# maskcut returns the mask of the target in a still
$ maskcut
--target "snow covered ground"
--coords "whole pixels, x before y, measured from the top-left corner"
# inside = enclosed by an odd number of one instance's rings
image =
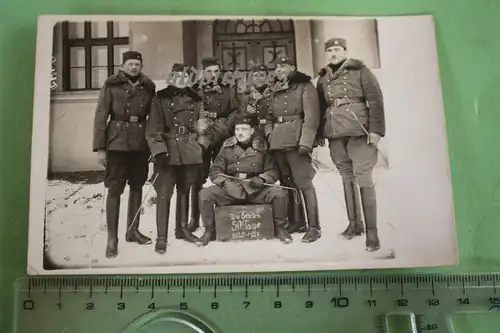
[[[155,209],[155,192],[148,182],[144,188],[145,202],[140,221],[140,231],[154,240],[153,244],[143,245],[127,243],[124,238],[126,226],[126,212],[128,196],[128,187],[122,197],[119,231],[119,253],[117,258],[108,259],[104,256],[107,239],[103,196],[104,190],[103,183],[91,184],[84,182],[72,182],[61,180],[48,180],[46,201],[46,235],[48,242],[47,253],[52,262],[61,268],[88,268],[215,264],[240,264],[294,262],[377,260],[387,260],[395,257],[394,240],[395,230],[389,215],[389,186],[387,178],[389,170],[380,167],[375,170],[374,177],[377,187],[379,234],[382,247],[378,252],[372,253],[365,252],[364,235],[348,242],[339,236],[348,223],[345,211],[341,179],[338,173],[328,167],[319,170],[314,180],[318,196],[322,238],[314,243],[307,244],[300,241],[303,234],[294,234],[294,243],[285,245],[276,240],[268,240],[224,243],[212,242],[205,248],[174,238],[175,214],[175,192],[172,199],[167,253],[163,255],[154,252],[154,241],[156,234]],[[198,237],[204,232],[202,227],[195,232]],[[205,186],[211,185],[209,181]]]

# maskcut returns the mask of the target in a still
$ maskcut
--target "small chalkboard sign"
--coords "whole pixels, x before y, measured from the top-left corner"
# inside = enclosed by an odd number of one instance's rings
[[[230,206],[215,206],[216,235],[216,239],[223,242],[228,241],[245,241],[252,240],[271,239],[275,237],[272,209],[272,205],[234,205]]]

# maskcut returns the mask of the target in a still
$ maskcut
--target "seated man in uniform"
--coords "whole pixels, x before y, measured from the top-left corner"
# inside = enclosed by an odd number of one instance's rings
[[[205,232],[198,242],[202,245],[207,245],[211,240],[215,240],[215,220],[214,205],[223,206],[237,204],[272,204],[273,216],[277,238],[281,241],[288,244],[293,240],[285,228],[287,217],[287,192],[283,189],[267,185],[276,183],[279,178],[279,171],[272,155],[268,150],[267,142],[255,133],[255,128],[258,120],[255,115],[242,114],[235,118],[235,135],[225,141],[211,168],[209,177],[214,185],[200,190],[200,212],[205,228]]]

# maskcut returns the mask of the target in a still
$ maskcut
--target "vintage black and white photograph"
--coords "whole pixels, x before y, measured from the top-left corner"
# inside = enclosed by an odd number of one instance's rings
[[[284,271],[450,266],[458,262],[446,129],[433,16],[360,17],[104,16],[40,16],[38,26],[31,176],[30,232],[28,274],[186,273]]]

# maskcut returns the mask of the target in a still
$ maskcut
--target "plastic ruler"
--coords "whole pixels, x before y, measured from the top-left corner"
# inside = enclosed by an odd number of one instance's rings
[[[186,332],[211,333],[266,333],[270,332],[305,333],[436,332],[460,332],[451,319],[452,315],[458,313],[497,313],[500,309],[499,273],[465,273],[459,274],[361,275],[221,275],[161,276],[71,276],[29,277],[17,279],[15,287],[14,332],[19,333],[182,333]],[[397,331],[391,330],[390,323],[399,321],[408,327],[399,326]]]

